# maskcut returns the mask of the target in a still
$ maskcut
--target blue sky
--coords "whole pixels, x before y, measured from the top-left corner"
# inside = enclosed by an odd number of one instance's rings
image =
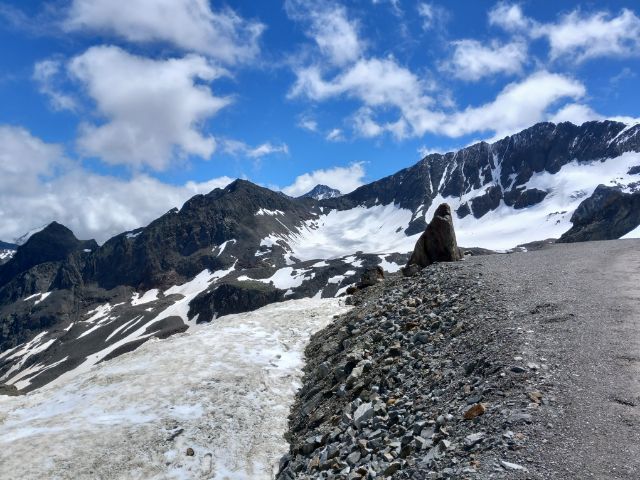
[[[580,122],[611,117],[630,122],[639,115],[640,101],[636,88],[640,54],[640,12],[633,1],[492,2],[484,1],[429,2],[409,0],[210,2],[203,0],[96,0],[0,1],[0,238],[8,240],[55,219],[68,225],[82,237],[95,237],[101,242],[115,233],[143,225],[196,193],[203,193],[239,177],[298,196],[319,182],[347,191],[415,163],[426,152],[451,150],[473,142],[500,138],[542,120]]]

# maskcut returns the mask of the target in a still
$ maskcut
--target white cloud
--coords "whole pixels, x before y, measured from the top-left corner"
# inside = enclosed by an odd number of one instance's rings
[[[439,147],[429,147],[425,145],[423,145],[416,150],[419,154],[421,159],[429,155],[434,154],[444,154],[452,150],[450,149],[446,149]]]
[[[228,177],[213,179],[203,183],[189,182],[182,186],[168,185],[146,175],[136,175],[127,180],[93,173],[82,169],[79,165],[64,158],[62,149],[59,145],[46,143],[21,128],[0,125],[0,216],[3,220],[0,224],[0,239],[10,240],[21,235],[30,229],[41,226],[55,220],[66,225],[74,231],[79,238],[95,238],[101,242],[113,235],[145,225],[172,208],[179,207],[191,196],[225,186],[234,180]]]
[[[496,41],[486,44],[475,40],[465,39],[453,42],[455,48],[452,58],[445,65],[445,69],[451,72],[458,78],[469,81],[476,81],[486,77],[501,73],[506,74],[517,74],[522,72],[522,68],[527,59],[527,45],[523,42],[515,41],[503,45]]]
[[[525,16],[520,5],[518,4],[512,4],[505,2],[499,2],[494,8],[489,11],[489,22],[491,25],[495,25],[512,32],[521,31],[530,28],[532,25],[532,21]]]
[[[107,120],[100,124],[83,123],[78,141],[79,150],[85,155],[99,157],[109,164],[123,164],[135,167],[148,166],[158,170],[166,168],[174,158],[189,155],[196,155],[206,159],[212,155],[216,146],[214,138],[201,132],[201,124],[231,102],[229,98],[214,96],[206,84],[227,73],[221,69],[212,65],[203,57],[195,55],[165,60],[154,60],[132,55],[119,48],[111,46],[91,47],[81,55],[72,59],[69,65],[70,76],[82,83],[90,97],[95,101],[98,113]]]
[[[65,93],[58,86],[58,77],[64,73],[62,63],[58,60],[48,59],[36,63],[34,67],[33,78],[37,84],[40,92],[49,98],[51,105],[54,110],[76,110],[77,106],[76,100],[72,96]]]
[[[303,96],[318,101],[342,95],[360,100],[367,108],[361,110],[355,117],[354,126],[363,136],[376,136],[386,130],[391,131],[401,139],[408,134],[407,127],[411,126],[414,131],[424,131],[436,128],[438,121],[442,119],[440,114],[430,114],[426,108],[434,102],[425,92],[427,85],[409,70],[397,64],[393,58],[379,59],[374,58],[359,60],[332,79],[325,80],[319,66],[301,67],[297,72],[297,80],[290,92],[291,97]],[[400,110],[400,118],[384,127],[379,125],[373,120],[374,108],[386,108],[394,107]]]
[[[284,144],[275,145],[270,142],[266,142],[255,147],[252,147],[245,143],[237,140],[229,139],[225,139],[220,142],[223,150],[231,155],[244,156],[249,158],[256,159],[269,155],[278,153],[283,154],[288,154],[289,152],[288,146]]]
[[[579,62],[598,57],[624,57],[640,55],[640,19],[631,10],[623,9],[619,15],[615,17],[606,12],[597,12],[590,15],[583,14],[577,10],[565,15],[558,23],[542,25],[535,29],[534,36],[547,36],[551,49],[550,58],[555,59],[563,57]]]
[[[314,40],[325,59],[334,65],[342,66],[360,57],[365,48],[358,35],[358,26],[356,22],[349,19],[345,7],[331,2],[324,3],[313,2],[306,0],[288,0],[285,5],[288,15],[292,18],[309,24],[310,28],[305,33]]]
[[[292,184],[282,189],[283,192],[290,196],[295,197],[305,194],[319,184],[327,185],[332,188],[337,189],[344,194],[349,193],[363,184],[363,179],[365,175],[365,170],[362,162],[352,164],[348,167],[336,167],[318,170],[298,176]]]
[[[604,118],[595,112],[592,108],[587,105],[576,103],[572,103],[564,106],[548,118],[552,123],[570,122],[576,125],[581,125],[585,122],[595,120],[601,120]]]
[[[309,131],[312,132],[317,132],[319,127],[317,121],[311,118],[307,117],[302,117],[298,123],[299,127]]]
[[[448,17],[448,13],[444,8],[432,3],[424,2],[419,2],[417,5],[417,11],[419,16],[422,20],[422,27],[425,31],[434,29],[439,27],[442,28]]]
[[[498,95],[494,101],[478,107],[469,107],[448,117],[447,122],[442,125],[441,132],[449,136],[459,136],[476,132],[491,131],[495,132],[497,137],[514,133],[546,118],[546,113],[549,108],[558,101],[564,98],[579,99],[587,93],[583,84],[566,76],[541,71],[533,74],[520,82],[507,85]]]
[[[533,38],[546,38],[550,46],[550,59],[555,60],[562,58],[579,63],[596,57],[627,57],[640,55],[640,19],[630,9],[622,9],[617,17],[606,11],[598,11],[588,14],[576,9],[564,15],[556,22],[542,23],[525,16],[520,5],[502,2],[489,12],[489,22],[513,33],[523,34]]]
[[[39,184],[39,178],[48,177],[54,174],[57,168],[62,167],[67,163],[63,153],[63,149],[58,145],[48,144],[33,136],[26,130],[22,128],[4,125],[0,125],[0,192],[4,195],[11,196],[17,194],[23,189],[35,189]],[[2,208],[2,202],[0,202],[0,212]],[[6,219],[1,215],[3,219],[3,224]]]
[[[382,59],[360,59],[335,77],[325,80],[319,68],[315,66],[303,68],[297,72],[298,78],[291,91],[291,96],[302,96],[319,101],[342,95],[359,100],[363,104],[353,116],[353,128],[363,137],[375,137],[388,132],[400,139],[412,136],[420,136],[428,132],[456,137],[476,132],[494,131],[498,135],[509,133],[546,119],[548,108],[563,98],[577,99],[585,95],[585,86],[569,77],[544,71],[534,73],[520,82],[507,85],[494,100],[480,106],[470,106],[463,110],[447,113],[437,108],[427,91],[431,86],[426,84],[410,71],[400,66],[392,58]],[[394,120],[381,121],[377,118],[381,113],[389,115],[389,110],[398,112]]]
[[[342,130],[339,128],[334,128],[327,133],[326,138],[329,141],[335,142],[344,141],[344,136]]]
[[[145,43],[157,41],[171,43],[184,50],[198,52],[229,64],[248,61],[256,57],[259,52],[259,40],[265,26],[258,22],[245,20],[228,8],[213,12],[208,0],[73,0],[68,10],[64,26],[69,31],[88,31],[112,34],[123,38],[130,42]]]

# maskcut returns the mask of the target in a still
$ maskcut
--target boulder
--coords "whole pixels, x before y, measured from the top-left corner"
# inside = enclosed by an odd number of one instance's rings
[[[384,270],[379,266],[374,267],[366,269],[363,273],[360,281],[358,285],[360,289],[372,286],[384,280]]]
[[[447,262],[460,260],[462,256],[457,244],[452,218],[450,206],[444,202],[437,209],[432,220],[416,243],[414,250],[404,270],[405,274],[415,270],[414,265],[423,268],[436,262]]]

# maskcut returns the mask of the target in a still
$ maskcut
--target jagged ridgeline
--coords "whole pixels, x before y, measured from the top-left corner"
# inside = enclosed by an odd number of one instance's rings
[[[379,266],[388,273],[400,270],[439,203],[450,204],[459,246],[505,250],[527,242],[562,237],[567,240],[618,238],[635,229],[640,222],[635,212],[640,166],[638,127],[607,121],[576,125],[542,123],[492,144],[482,142],[455,152],[429,155],[413,166],[344,195],[321,185],[301,198],[291,198],[242,180],[204,195],[198,195],[144,227],[115,236],[99,247],[94,241],[79,241],[69,229],[55,222],[30,237],[22,246],[0,244],[0,382],[24,391],[38,387],[73,369],[81,369],[131,350],[151,338],[164,337],[225,314],[252,310],[272,302],[312,296],[333,297],[345,293],[348,287],[357,282],[364,268]]]

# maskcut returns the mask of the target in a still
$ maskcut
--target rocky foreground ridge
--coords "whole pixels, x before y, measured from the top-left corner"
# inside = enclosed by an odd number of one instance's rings
[[[638,292],[640,245],[637,239],[548,245],[531,252],[466,258],[463,262],[433,264],[412,277],[394,276],[351,297],[355,307],[313,337],[308,347],[304,380],[291,413],[288,436],[291,451],[282,458],[277,479],[365,479],[382,478],[405,479],[512,479],[572,480],[579,478],[630,480],[640,474],[640,445],[637,441],[640,424],[640,381],[638,375],[640,336]]]
[[[356,307],[314,337],[307,349],[305,378],[290,419],[291,453],[282,459],[279,479],[308,478],[487,478],[498,473],[501,477],[525,478],[528,463],[520,451],[538,408],[549,400],[540,392],[547,367],[518,357],[519,331],[513,324],[507,306],[497,300],[491,288],[485,285],[480,265],[435,264],[412,278],[396,278],[356,294],[353,299]]]

